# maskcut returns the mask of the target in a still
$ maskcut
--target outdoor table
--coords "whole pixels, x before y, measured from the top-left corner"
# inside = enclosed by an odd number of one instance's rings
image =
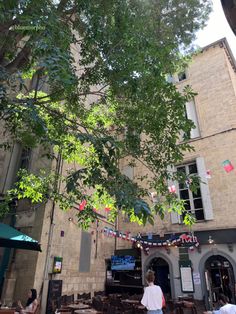
[[[91,306],[84,304],[80,303],[78,304],[71,304],[67,306],[69,309],[76,310],[89,309],[90,307]]]
[[[78,304],[74,304],[68,305],[68,307],[71,311],[72,309],[72,313],[75,313],[76,310],[81,310],[90,309],[90,306],[85,304],[80,303]]]
[[[126,300],[121,300],[122,303],[136,304],[140,304],[140,301],[139,300],[135,300],[125,299]]]
[[[98,312],[94,309],[85,309],[83,310],[75,310],[74,313],[77,314],[95,314]]]
[[[0,309],[0,313],[3,314],[14,314],[16,310],[15,308],[7,308],[1,307]]]
[[[76,304],[81,303],[85,300],[81,298],[79,299],[77,299],[73,302]]]

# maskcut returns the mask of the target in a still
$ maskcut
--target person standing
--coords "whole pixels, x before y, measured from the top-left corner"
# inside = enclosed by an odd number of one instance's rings
[[[146,274],[146,280],[148,284],[144,291],[144,294],[142,298],[141,303],[143,305],[147,308],[148,312],[146,313],[151,314],[162,314],[163,312],[162,313],[163,302],[164,298],[162,290],[159,286],[154,284],[155,276],[153,271],[149,270]]]
[[[222,305],[219,310],[219,313],[222,314],[236,314],[236,305],[228,303],[228,299],[225,295],[221,294],[220,294],[218,298],[219,303]]]

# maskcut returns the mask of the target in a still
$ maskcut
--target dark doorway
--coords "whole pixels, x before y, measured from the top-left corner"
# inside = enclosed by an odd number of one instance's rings
[[[165,295],[167,299],[171,298],[171,294],[170,277],[169,266],[167,262],[162,258],[158,257],[160,258],[153,258],[150,263],[148,268],[154,271],[155,273],[155,284],[159,285],[162,289],[162,290]]]
[[[235,303],[235,292],[234,294],[235,280],[233,270],[231,263],[224,257],[220,255],[216,255],[209,257],[205,263],[205,274],[206,284],[208,292],[208,300],[211,306],[213,306],[218,303],[218,296],[222,293],[228,297],[230,303]]]

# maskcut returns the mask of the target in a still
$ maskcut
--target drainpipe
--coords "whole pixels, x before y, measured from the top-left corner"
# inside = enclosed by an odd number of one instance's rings
[[[42,297],[42,311],[43,309],[46,314],[46,304],[47,298],[48,286],[46,286],[47,282],[48,279],[49,281],[49,276],[48,276],[50,261],[51,249],[53,237],[54,227],[55,225],[54,220],[55,208],[56,204],[54,200],[53,199],[52,206],[50,216],[50,222],[48,240],[47,246],[46,257],[45,261],[44,268],[43,280],[41,289]],[[62,173],[62,160],[60,152],[59,152],[57,157],[56,168],[55,170],[56,176]],[[60,185],[57,177],[54,183],[54,190],[58,191]]]

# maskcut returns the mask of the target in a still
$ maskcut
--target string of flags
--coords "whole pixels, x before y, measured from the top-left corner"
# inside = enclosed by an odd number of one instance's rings
[[[222,162],[222,165],[225,171],[228,173],[234,170],[234,166],[232,165],[231,161],[227,159]],[[149,194],[151,199],[153,203],[158,203],[158,197],[157,192],[150,192]],[[86,200],[84,198],[79,205],[79,206],[76,207],[77,210],[82,211],[84,210],[87,204]],[[168,186],[169,193],[174,194],[176,194],[177,190],[175,185],[173,184],[170,186]],[[207,169],[209,170],[206,170],[205,178],[207,179],[211,179],[212,173],[211,175],[211,170]],[[185,182],[187,188],[189,188],[192,182],[192,178],[188,178]],[[111,208],[107,207],[104,208],[105,212],[110,212]],[[92,210],[96,211],[96,207]]]
[[[103,230],[104,235],[108,236],[109,237],[116,237],[134,243],[138,248],[143,249],[147,252],[148,251],[150,247],[161,247],[180,246],[184,244],[189,246],[189,249],[192,250],[200,245],[196,236],[187,234],[183,234],[179,236],[173,235],[168,239],[166,240],[153,241],[150,233],[148,234],[148,238],[144,240],[141,235],[140,232],[137,236],[133,236],[130,232],[120,232],[122,231],[111,229],[113,228],[104,227]]]
[[[234,170],[234,167],[230,160],[227,159],[222,162],[222,165],[225,171],[228,173]],[[172,186],[168,186],[169,193],[171,193],[175,194],[176,192],[176,186],[174,185],[170,185]],[[207,170],[206,171],[205,178],[207,179],[211,179],[212,175],[211,170],[209,169]],[[189,188],[192,182],[192,179],[190,178],[185,181],[185,183],[187,188]]]

